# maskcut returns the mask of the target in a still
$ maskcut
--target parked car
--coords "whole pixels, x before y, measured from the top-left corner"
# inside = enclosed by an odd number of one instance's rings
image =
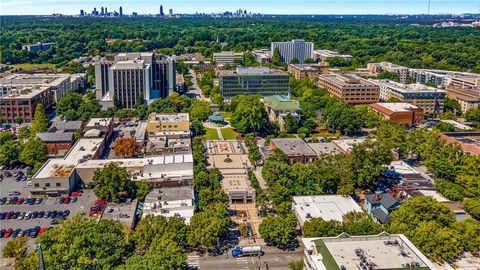
[[[28,236],[30,232],[30,229],[25,229],[27,230],[23,230],[20,235],[23,237],[26,236]]]
[[[19,205],[24,203],[25,199],[23,198],[18,198],[17,202],[15,203]]]
[[[4,238],[9,238],[13,232],[13,230],[14,229],[11,228],[7,229],[4,235]]]
[[[26,214],[25,212],[21,212],[17,219],[20,220],[24,219],[24,218]]]
[[[52,225],[54,225],[59,224],[59,220],[57,219],[52,219],[51,224]]]
[[[17,203],[18,199],[18,197],[13,197],[10,202],[10,204],[14,205],[15,204]]]
[[[64,211],[63,214],[63,218],[65,218],[69,216],[70,214],[70,209],[69,211],[68,209]]]
[[[70,197],[66,197],[64,200],[64,204],[69,204],[71,200]]]
[[[2,212],[0,212],[0,220],[4,220],[5,218],[6,213]]]
[[[35,210],[32,214],[32,219],[34,219],[38,217],[38,212],[36,211]]]
[[[44,218],[50,218],[51,214],[52,216],[52,211],[47,211],[46,213],[45,211]]]
[[[32,212],[27,212],[24,219],[27,220],[31,219],[32,215]]]
[[[43,227],[39,230],[38,235],[39,236],[48,230],[48,227]]]
[[[35,204],[39,204],[44,200],[42,198],[38,198],[35,200]]]
[[[1,229],[0,232],[0,238],[4,238],[3,237],[6,232],[6,230],[5,229]]]
[[[0,200],[0,205],[4,205],[6,203],[7,199],[8,198],[2,197]]]
[[[28,181],[26,185],[29,187],[32,186],[32,181]],[[26,179],[26,178],[25,177],[25,179]]]
[[[14,238],[18,236],[21,231],[21,229],[17,228],[17,229],[13,231],[12,236]]]
[[[71,197],[71,203],[75,203],[76,202],[78,198],[76,197]]]
[[[11,196],[18,196],[22,194],[18,191],[9,191],[8,195]]]

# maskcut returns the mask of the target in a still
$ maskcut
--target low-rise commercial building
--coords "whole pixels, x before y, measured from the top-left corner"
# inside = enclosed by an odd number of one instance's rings
[[[102,220],[112,220],[117,221],[127,226],[132,229],[136,226],[137,218],[138,200],[134,199],[135,200],[128,200],[124,202],[118,203],[109,202],[106,207],[106,208],[101,217]]]
[[[344,54],[337,52],[329,50],[314,50],[313,52],[314,60],[318,62],[323,62],[328,61],[329,58],[340,58],[346,60],[352,60],[353,58],[353,56],[352,55]]]
[[[383,232],[377,235],[359,236],[351,236],[345,233],[335,237],[309,238],[301,238],[305,247],[304,260],[304,270],[324,270],[337,269],[346,270],[369,269],[402,269],[409,268],[414,269],[437,270],[434,264],[403,234],[390,234]]]
[[[448,143],[452,143],[459,144],[464,152],[474,155],[479,156],[480,154],[480,132],[447,132],[440,134],[440,138],[444,140]]]
[[[228,99],[240,94],[258,94],[262,96],[283,95],[288,95],[290,90],[289,83],[289,76],[286,72],[278,70],[274,70],[267,68],[243,68],[237,67],[235,71],[229,70],[223,70],[219,71],[219,84],[221,93]]]
[[[230,51],[223,51],[219,53],[213,53],[213,60],[218,64],[234,64],[236,60],[238,61],[242,61],[244,56],[243,52],[237,53]]]
[[[186,224],[190,224],[190,220],[194,213],[195,204],[194,203],[194,191],[193,186],[189,185],[188,186],[172,187],[166,187],[158,189],[153,189],[146,197],[143,206],[143,217],[147,216],[147,215],[171,217],[180,217],[184,219]]]
[[[460,87],[447,87],[446,90],[447,96],[452,99],[456,100],[460,103],[462,113],[466,113],[467,111],[471,109],[480,107],[480,90],[469,90],[463,89]]]
[[[270,146],[271,150],[279,149],[288,156],[289,163],[292,164],[299,162],[307,164],[307,163],[311,163],[317,160],[317,154],[310,148],[306,142],[299,138],[275,138],[270,140]]]
[[[335,144],[331,142],[322,142],[318,143],[308,143],[308,146],[316,153],[319,158],[326,155],[334,155],[338,154],[343,153],[341,149]]]
[[[400,102],[409,103],[423,109],[425,114],[438,114],[444,112],[444,103],[446,91],[420,84],[405,84],[399,83],[389,80],[371,80],[380,87],[380,101],[385,102],[394,99]]]
[[[409,68],[390,63],[391,62],[381,62],[379,63],[368,63],[367,65],[367,69],[373,74],[378,74],[385,71],[387,72],[391,72],[396,73],[399,77],[401,83],[406,83],[409,76]]]
[[[301,115],[301,109],[298,102],[294,101],[291,101],[289,97],[285,96],[276,95],[274,96],[268,97],[263,100],[266,108],[267,113],[271,122],[277,123],[281,131],[285,131],[285,118],[289,113],[293,117],[299,122]]]
[[[46,144],[48,151],[48,156],[61,156],[65,155],[68,151],[74,144],[75,140],[74,139],[74,132],[45,132],[43,133],[37,133],[36,136]]]
[[[408,103],[375,103],[369,105],[373,110],[381,114],[384,118],[392,123],[406,125],[411,126],[422,123],[424,118],[424,111],[416,106]]]
[[[333,140],[332,143],[336,145],[343,153],[350,153],[355,145],[361,144],[365,142],[365,138],[349,138],[345,139]]]
[[[165,132],[176,131],[190,131],[189,114],[187,113],[181,113],[161,114],[153,113],[148,116],[147,128],[146,126],[148,136],[153,136],[159,133]]]
[[[87,135],[88,131],[92,130],[95,131],[100,131],[107,140],[110,138],[113,133],[114,126],[113,122],[113,118],[91,118],[84,127],[85,135]]]
[[[48,132],[52,133],[53,132],[76,132],[82,129],[83,123],[82,121],[56,121],[58,122],[53,122],[51,126],[48,130]]]
[[[361,208],[350,196],[332,195],[322,195],[318,196],[294,196],[293,199],[292,206],[300,226],[303,227],[304,223],[314,218],[321,218],[326,221],[330,221],[333,220],[341,222],[343,221],[343,216],[350,212],[364,212]]]
[[[417,83],[432,83],[440,87],[444,88],[449,86],[462,89],[470,90],[475,89],[480,90],[480,74],[476,73],[463,72],[443,70],[421,69],[410,69],[409,76],[414,78]]]
[[[327,89],[327,90],[331,96],[337,97],[348,103],[353,105],[362,104],[369,104],[379,102],[379,94],[380,90],[379,86],[371,82],[360,77],[343,73],[336,74],[320,75],[317,83],[318,87]]]
[[[32,178],[32,187],[30,191],[32,195],[50,195],[69,194],[73,189],[79,185],[78,176],[75,169],[77,165],[92,159],[96,159],[100,158],[105,146],[105,138],[80,138],[64,157],[65,158],[54,158],[50,159],[36,172]],[[92,175],[94,171],[90,168]]]
[[[288,67],[288,73],[289,73],[297,80],[299,80],[303,78],[308,78],[312,80],[316,80],[320,74],[328,74],[329,70],[329,66],[327,62],[318,62],[320,63],[312,64],[289,64]]]
[[[42,104],[45,110],[53,109],[54,99],[54,94],[50,87],[46,86],[34,85],[35,86],[30,85],[26,86],[22,85],[19,85],[10,87],[8,94],[4,95],[0,97],[0,117],[3,123],[11,124],[18,123],[19,119],[23,123],[31,123],[34,117],[35,111],[38,104]]]

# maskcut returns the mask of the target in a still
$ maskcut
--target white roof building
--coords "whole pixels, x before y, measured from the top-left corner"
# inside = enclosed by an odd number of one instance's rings
[[[319,196],[294,196],[292,206],[301,227],[302,227],[305,222],[313,218],[321,218],[326,221],[335,220],[341,222],[343,221],[343,215],[349,212],[363,212],[362,208],[349,196],[333,195],[323,195]]]

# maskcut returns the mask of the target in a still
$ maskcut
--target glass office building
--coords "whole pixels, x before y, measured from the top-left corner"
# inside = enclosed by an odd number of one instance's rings
[[[238,68],[234,71],[230,70],[225,70],[220,72],[219,79],[221,93],[227,98],[230,98],[236,95],[243,94],[259,94],[262,96],[285,95],[289,95],[289,77],[288,73],[282,71],[269,69],[270,68]]]

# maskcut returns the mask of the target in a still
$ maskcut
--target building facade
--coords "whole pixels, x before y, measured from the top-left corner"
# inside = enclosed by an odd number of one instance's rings
[[[270,63],[271,61],[271,57],[270,50],[266,49],[262,49],[260,50],[256,50],[251,52],[255,58],[257,62],[261,64]]]
[[[299,138],[275,138],[270,140],[270,147],[272,151],[276,149],[280,150],[288,156],[289,162],[292,165],[299,162],[306,164],[314,162],[317,158],[317,154],[310,148],[306,142]]]
[[[226,98],[230,98],[236,95],[243,94],[259,94],[263,96],[282,95],[289,95],[289,77],[288,73],[278,70],[272,70],[268,68],[238,68],[234,71],[230,70],[223,70],[219,71],[219,79],[220,91]]]
[[[300,121],[301,114],[300,116],[301,109],[298,103],[299,102],[291,101],[289,97],[285,96],[279,96],[278,95],[274,96],[268,97],[263,100],[266,108],[267,113],[271,122],[277,123],[281,131],[285,131],[285,118],[289,113],[293,117],[298,121]]]
[[[55,46],[55,43],[45,43],[39,42],[36,44],[26,45],[22,45],[22,50],[26,50],[30,52],[34,52],[44,51],[49,49]]]
[[[467,90],[457,87],[447,87],[446,90],[447,96],[452,99],[456,100],[460,103],[462,113],[466,113],[469,110],[474,108],[478,108],[480,105],[480,91],[477,91]]]
[[[271,56],[273,56],[276,48],[278,48],[280,52],[283,62],[290,63],[294,58],[298,59],[299,63],[304,63],[305,59],[309,58],[313,59],[313,54],[314,44],[311,42],[307,42],[301,39],[293,39],[295,40],[284,42],[271,42]]]
[[[327,89],[330,95],[337,97],[350,104],[354,105],[375,103],[379,101],[379,86],[360,77],[343,73],[337,74],[320,75],[317,83],[318,87]]]
[[[45,110],[53,109],[54,101],[54,93],[49,86],[28,86],[18,85],[14,87],[11,87],[8,94],[0,97],[0,116],[2,120],[0,124],[12,124],[20,122],[30,124],[34,117],[35,110],[38,104],[42,104]]]
[[[244,56],[243,52],[239,53],[237,53],[230,51],[223,51],[219,53],[213,53],[213,60],[218,64],[234,64],[235,62],[235,60],[242,61]]]
[[[308,78],[312,80],[317,80],[319,75],[324,74],[328,74],[329,70],[329,66],[327,62],[321,62],[317,64],[289,64],[288,67],[287,71],[297,80],[299,80],[303,78]]]
[[[390,63],[391,62],[381,62],[379,63],[368,63],[367,65],[367,69],[373,74],[378,74],[384,71],[396,73],[399,77],[401,83],[406,83],[409,76],[409,68]]]
[[[160,56],[153,53],[123,53],[112,56],[108,56],[95,62],[96,92],[96,98],[102,102],[104,106],[116,106],[130,108],[134,107],[138,102],[145,102],[149,103],[158,98],[164,98],[172,94],[176,87],[176,64],[173,59]]]
[[[415,106],[411,104],[405,103],[375,103],[369,105],[373,110],[381,114],[384,118],[392,123],[406,125],[411,126],[422,123],[424,118],[424,110]]]
[[[380,89],[380,101],[385,102],[394,99],[402,102],[409,103],[423,109],[425,113],[432,115],[442,113],[444,110],[444,103],[446,91],[420,84],[403,84],[388,80],[373,80],[371,81],[379,85]]]
[[[344,54],[329,50],[314,50],[313,52],[314,60],[317,62],[324,62],[328,60],[330,58],[338,58],[346,60],[352,60],[353,58],[353,56],[352,55]]]

